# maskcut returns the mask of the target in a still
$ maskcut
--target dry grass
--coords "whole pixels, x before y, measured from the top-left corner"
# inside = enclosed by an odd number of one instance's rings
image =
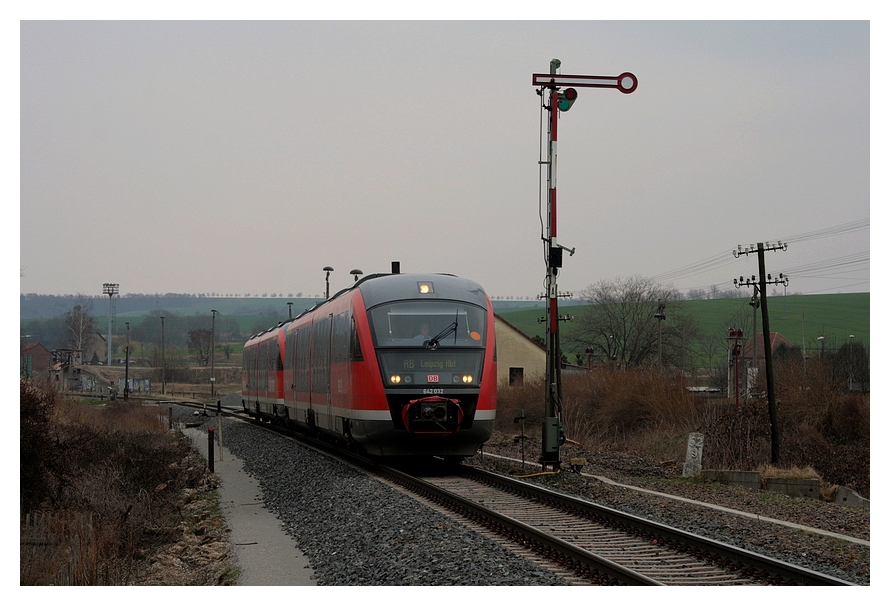
[[[184,524],[184,508],[190,494],[208,488],[211,478],[203,462],[193,452],[188,438],[167,430],[167,422],[155,406],[144,407],[137,401],[111,403],[101,408],[62,400],[49,385],[21,382],[21,493],[22,535],[20,577],[21,585],[69,584],[74,585],[121,585],[139,583],[150,555],[166,545],[177,542],[188,529]]]
[[[658,456],[678,456],[685,451],[685,437],[681,445],[677,438],[694,429],[695,401],[685,390],[685,382],[680,375],[664,374],[652,369],[637,369],[619,370],[610,368],[565,376],[563,380],[563,405],[562,414],[568,438],[578,443],[583,449],[594,452],[601,450],[645,450]],[[498,397],[498,417],[499,429],[505,432],[512,432],[516,429],[508,424],[521,408],[525,410],[526,426],[537,432],[542,419],[544,394],[544,381],[529,382],[521,387],[501,388]]]
[[[770,423],[766,399],[743,400],[737,405],[729,399],[697,399],[687,391],[683,375],[644,368],[630,369],[596,368],[591,371],[563,375],[563,416],[567,437],[589,452],[618,452],[643,455],[660,462],[676,462],[680,467],[685,459],[689,432],[704,433],[703,467],[715,469],[756,470],[771,460]],[[843,484],[867,497],[869,493],[869,397],[846,394],[832,380],[830,370],[812,361],[808,365],[776,364],[778,413],[781,444],[778,468],[822,478],[825,485]],[[509,435],[520,433],[513,419],[523,408],[526,418],[526,435],[539,436],[545,396],[543,380],[516,387],[500,386],[496,429]]]
[[[817,479],[821,480],[821,476],[810,466],[802,468],[793,465],[787,468],[782,468],[771,465],[762,465],[757,468],[762,477],[785,479]]]

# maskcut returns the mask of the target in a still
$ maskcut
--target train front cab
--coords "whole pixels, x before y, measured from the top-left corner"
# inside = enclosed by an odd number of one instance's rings
[[[486,296],[475,283],[448,276],[433,276],[426,280],[404,274],[399,280],[416,290],[413,298],[375,303],[373,295],[369,296],[368,313],[357,324],[373,347],[373,360],[371,365],[378,374],[377,385],[382,385],[382,398],[375,398],[377,415],[363,415],[361,410],[356,410],[350,425],[352,437],[370,453],[385,456],[433,455],[458,458],[472,456],[491,435],[495,416],[496,376],[493,312]],[[472,284],[476,288],[462,289],[454,285]]]

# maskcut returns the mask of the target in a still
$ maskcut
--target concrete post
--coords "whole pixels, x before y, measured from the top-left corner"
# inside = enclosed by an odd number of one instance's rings
[[[700,433],[690,433],[688,439],[686,461],[683,468],[682,477],[691,477],[700,474],[702,469],[702,456],[704,436]]]
[[[210,427],[212,428],[208,428],[208,457],[207,455],[209,471],[212,473],[214,472],[214,454],[213,450],[214,444],[214,428]]]

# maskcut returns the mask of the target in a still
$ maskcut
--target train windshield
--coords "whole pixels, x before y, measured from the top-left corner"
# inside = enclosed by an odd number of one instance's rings
[[[486,324],[486,313],[484,309],[470,304],[438,300],[434,301],[406,301],[381,305],[369,311],[376,347],[423,347],[430,349],[453,347],[484,347]]]

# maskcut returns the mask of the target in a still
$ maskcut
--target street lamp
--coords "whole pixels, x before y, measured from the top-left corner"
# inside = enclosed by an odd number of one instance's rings
[[[125,322],[126,327],[127,339],[127,343],[125,353],[125,373],[124,396],[124,400],[128,402],[129,390],[129,381],[128,377],[129,363],[129,349],[130,345],[129,338],[129,332],[130,322]]]
[[[162,353],[162,395],[166,395],[166,376],[165,353],[165,342],[164,323],[165,315],[160,315],[162,334],[162,341],[161,345]]]
[[[211,401],[214,397],[215,391],[215,375],[214,371],[215,349],[215,317],[218,312],[215,310],[211,310],[212,316],[211,343],[211,375],[210,379],[211,387]]]
[[[744,338],[742,329],[730,328],[727,339],[731,342],[729,353],[730,357],[729,372],[729,381],[727,385],[727,395],[729,396],[732,386],[734,380],[736,406],[739,406],[739,366],[738,361],[742,348],[740,344]]]
[[[825,337],[820,335],[817,339],[820,343],[821,348],[820,355],[820,360],[824,358],[824,341]]]
[[[334,267],[326,266],[322,269],[325,273],[326,291],[326,300],[329,299],[329,279],[330,273],[334,271]]]
[[[666,319],[666,315],[664,311],[666,304],[659,298],[657,310],[653,317],[658,320],[658,364],[660,369],[662,365],[662,322]]]
[[[354,269],[350,271],[350,274],[354,276],[354,281],[357,282],[359,278],[363,273],[360,269]]]

